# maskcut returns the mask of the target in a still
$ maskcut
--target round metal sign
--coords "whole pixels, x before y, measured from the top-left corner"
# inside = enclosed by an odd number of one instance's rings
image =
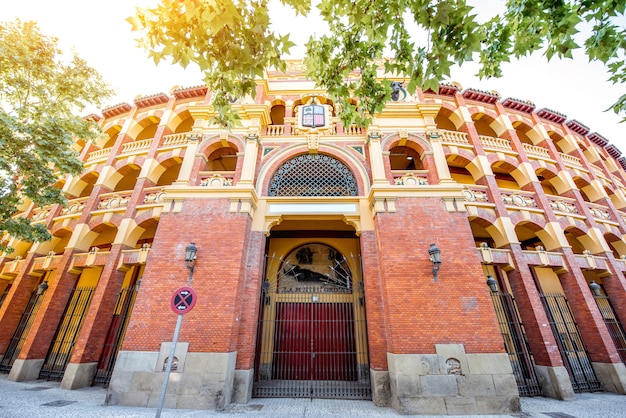
[[[182,287],[177,290],[174,293],[171,300],[171,308],[173,312],[180,315],[189,312],[195,305],[197,299],[197,295],[194,289],[190,287]]]

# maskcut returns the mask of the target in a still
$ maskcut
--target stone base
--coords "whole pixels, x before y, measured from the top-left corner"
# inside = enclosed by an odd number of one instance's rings
[[[184,345],[180,351],[178,346],[175,354],[176,370],[171,372],[164,403],[164,408],[181,409],[221,410],[232,401],[235,369],[236,352],[224,353],[189,353]],[[164,343],[161,348],[161,353],[155,352],[120,351],[112,376],[105,403],[109,405],[123,405],[158,408],[165,374],[163,368],[164,360],[163,353],[169,353],[170,343]]]
[[[97,367],[97,361],[92,363],[85,363],[81,364],[69,363],[66,368],[60,386],[64,389],[69,389],[71,390],[91,386]]]
[[[623,363],[592,363],[593,368],[599,381],[600,381],[604,390],[610,392],[621,394],[626,394],[626,365]]]
[[[372,400],[375,405],[381,407],[387,407],[391,405],[391,397],[389,375],[389,371],[378,371],[370,369]]]
[[[542,388],[543,395],[549,397],[561,400],[566,400],[573,399],[575,395],[573,389],[568,372],[564,366],[554,367],[535,365],[535,369],[539,383]]]
[[[37,380],[42,367],[46,359],[16,359],[14,363],[8,376],[8,380],[17,382],[26,381]]]
[[[436,345],[437,354],[398,354],[388,353],[389,374],[391,394],[391,406],[402,414],[419,414],[448,415],[471,414],[507,414],[520,412],[519,393],[507,354],[466,354],[463,345],[459,344]]]
[[[244,404],[248,403],[252,397],[253,384],[254,376],[254,370],[253,369],[249,370],[235,370],[234,381],[233,396],[232,403]]]

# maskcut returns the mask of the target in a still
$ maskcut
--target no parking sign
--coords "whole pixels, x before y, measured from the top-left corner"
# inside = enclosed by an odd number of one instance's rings
[[[197,298],[195,290],[190,287],[182,287],[175,291],[172,297],[171,302],[171,308],[173,312],[179,315],[185,314],[191,310],[195,305]]]

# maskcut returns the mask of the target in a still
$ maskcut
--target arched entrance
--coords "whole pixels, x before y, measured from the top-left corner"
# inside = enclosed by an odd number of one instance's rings
[[[365,316],[365,300],[363,290],[360,257],[351,255],[347,257],[331,245],[312,239],[293,247],[282,256],[267,255],[261,297],[255,365],[254,397],[296,397],[362,399],[371,399]]]

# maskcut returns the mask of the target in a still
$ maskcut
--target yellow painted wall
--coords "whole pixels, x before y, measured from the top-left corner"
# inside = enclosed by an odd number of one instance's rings
[[[539,281],[542,293],[556,293],[565,294],[560,283],[558,276],[552,269],[548,268],[543,268],[535,267],[534,270]]]

